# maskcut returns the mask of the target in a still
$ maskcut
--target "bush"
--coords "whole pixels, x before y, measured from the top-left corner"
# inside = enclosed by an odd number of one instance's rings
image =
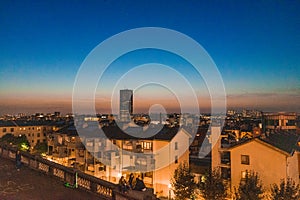
[[[173,191],[175,195],[175,199],[177,200],[194,199],[195,197],[194,191],[196,187],[196,184],[194,180],[194,175],[192,174],[190,169],[187,163],[185,162],[184,164],[180,163],[177,169],[175,170],[172,182]]]
[[[290,178],[288,178],[286,182],[283,180],[281,180],[280,185],[274,184],[271,188],[271,200],[288,200],[286,199],[293,200],[299,200],[300,198],[300,189],[299,184],[296,185],[294,181]]]
[[[235,194],[236,200],[259,200],[264,198],[263,192],[264,193],[262,185],[259,179],[259,178],[258,174],[253,172],[249,172],[249,174],[246,170],[246,174],[245,178],[242,178],[240,182],[239,187],[236,191],[235,189]]]
[[[200,190],[201,194],[200,194],[204,199],[209,200],[216,200],[214,199],[222,200],[226,198],[227,194],[227,187],[224,183],[220,173],[218,170],[214,169],[215,170],[211,170],[206,174],[205,179],[205,181],[200,183]]]

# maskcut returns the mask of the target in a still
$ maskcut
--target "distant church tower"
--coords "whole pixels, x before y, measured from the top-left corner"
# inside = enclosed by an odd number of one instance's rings
[[[133,90],[123,89],[125,90],[120,90],[120,121],[123,122],[129,122],[130,120],[130,118],[133,112]]]

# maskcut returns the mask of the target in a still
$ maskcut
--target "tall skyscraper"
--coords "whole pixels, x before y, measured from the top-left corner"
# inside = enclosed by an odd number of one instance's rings
[[[120,90],[120,121],[124,122],[128,122],[130,121],[130,117],[133,112],[133,90],[123,89],[125,90]]]

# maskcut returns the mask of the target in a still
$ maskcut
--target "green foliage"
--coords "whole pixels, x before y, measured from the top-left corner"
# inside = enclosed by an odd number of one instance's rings
[[[9,144],[13,142],[14,138],[13,134],[9,133],[7,134],[6,134],[2,137],[0,139],[1,144]]]
[[[297,184],[290,178],[288,178],[286,182],[283,180],[281,180],[280,185],[274,184],[271,188],[271,200],[285,200],[287,199],[292,200],[296,200],[300,199],[300,188],[299,184],[295,185]]]
[[[195,197],[194,191],[196,187],[196,184],[194,180],[194,175],[192,174],[190,169],[187,163],[185,161],[184,163],[180,163],[177,169],[175,170],[172,182],[173,191],[175,195],[175,199],[178,200],[190,199],[194,199]]]
[[[43,143],[37,143],[34,148],[34,153],[39,154],[46,153],[48,150],[48,146],[46,142],[41,142]]]
[[[218,170],[214,169],[215,170],[211,170],[206,174],[205,179],[205,181],[200,183],[200,190],[201,194],[200,194],[204,199],[209,200],[216,200],[214,199],[222,200],[226,198],[227,194],[227,187],[224,183],[220,173]]]
[[[241,179],[238,190],[235,190],[235,194],[236,200],[259,200],[264,198],[263,193],[264,193],[262,184],[261,183],[258,174],[253,172],[246,172],[246,175],[244,179]]]
[[[24,151],[29,149],[30,145],[25,135],[15,136],[14,135],[9,133],[5,135],[1,138],[0,143],[6,145],[14,146],[21,150],[25,150]],[[27,148],[24,148],[25,147]]]

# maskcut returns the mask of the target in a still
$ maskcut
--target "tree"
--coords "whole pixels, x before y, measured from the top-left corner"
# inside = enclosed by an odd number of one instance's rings
[[[287,199],[292,200],[296,200],[300,199],[300,188],[299,184],[295,185],[297,184],[290,178],[288,178],[286,182],[283,180],[281,180],[280,185],[274,184],[271,188],[271,200],[285,200]]]
[[[214,199],[222,200],[226,198],[227,194],[227,187],[224,183],[220,173],[219,170],[215,169],[213,170],[208,170],[210,171],[206,174],[205,179],[204,181],[200,183],[200,190],[201,194],[200,194],[204,199],[209,200],[216,200]]]
[[[27,151],[29,149],[30,145],[28,141],[26,136],[24,135],[14,136],[14,135],[9,133],[9,134],[4,135],[0,140],[0,143],[5,145],[9,145],[17,148],[23,151]]]
[[[235,190],[235,194],[236,200],[259,200],[264,198],[263,193],[264,193],[262,184],[261,183],[259,177],[257,173],[251,172],[246,171],[245,176],[245,177],[241,179],[238,190]]]
[[[194,191],[196,187],[196,184],[194,180],[194,175],[192,174],[190,169],[187,163],[185,161],[184,163],[180,163],[177,169],[175,170],[172,182],[173,191],[175,195],[175,199],[177,200],[194,199],[195,197]]]
[[[40,155],[38,154],[46,153],[48,151],[48,147],[47,142],[43,142],[41,143],[37,143],[34,148],[34,153]]]

